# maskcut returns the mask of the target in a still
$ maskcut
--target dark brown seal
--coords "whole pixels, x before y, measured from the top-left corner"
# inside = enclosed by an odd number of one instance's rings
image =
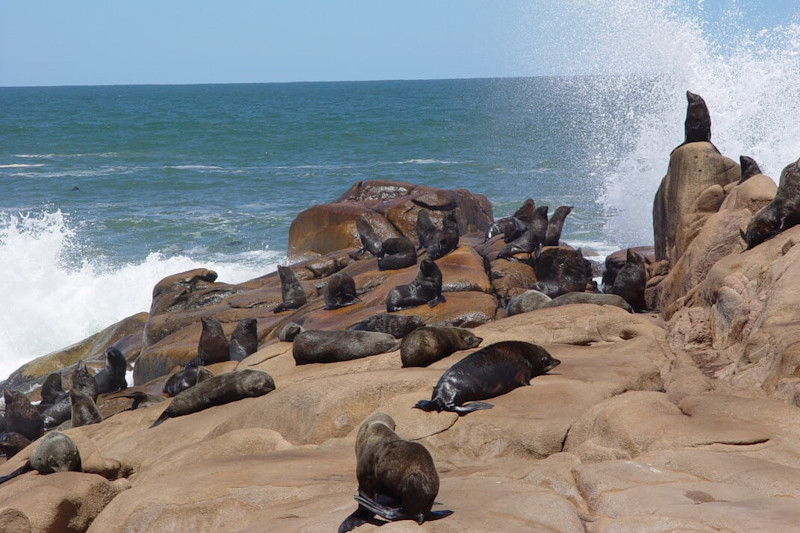
[[[301,307],[308,301],[304,290],[302,286],[291,268],[278,265],[277,267],[281,283],[281,287],[282,303],[276,306],[273,311],[275,314],[283,311],[297,309]]]
[[[197,366],[187,365],[185,368],[174,374],[166,381],[162,389],[168,396],[173,397],[179,393],[198,384],[199,383],[213,377],[213,373],[201,366]]]
[[[19,433],[29,440],[33,441],[39,438],[43,434],[44,428],[43,420],[37,408],[33,406],[26,396],[22,392],[5,389],[3,393],[5,404],[5,409],[6,431]]]
[[[55,404],[65,393],[63,386],[62,377],[60,372],[53,372],[47,376],[40,391],[41,399],[40,406],[47,406]]]
[[[257,322],[256,318],[245,318],[238,323],[231,336],[229,344],[229,358],[233,361],[241,361],[250,355],[256,352],[258,347]]]
[[[420,263],[418,273],[414,281],[409,284],[395,287],[387,294],[386,305],[388,313],[425,304],[434,307],[440,302],[446,301],[442,291],[442,275],[440,270],[433,260],[425,257]]]
[[[0,452],[8,459],[10,459],[29,445],[31,441],[18,432],[4,432],[0,434]]]
[[[201,317],[202,330],[198,345],[198,351],[196,359],[201,365],[208,365],[229,360],[229,344],[221,324],[216,318],[212,317]]]
[[[430,213],[427,209],[423,208],[419,210],[415,227],[419,243],[418,249],[428,248],[432,244],[434,244],[436,235],[438,230],[430,217]]]
[[[331,310],[355,304],[360,301],[357,297],[355,282],[351,276],[342,272],[337,272],[329,277],[325,291],[325,305],[324,309]]]
[[[313,363],[328,363],[344,361],[362,358],[395,350],[399,347],[400,341],[390,334],[367,331],[305,330],[300,333],[294,338],[292,353],[297,365]]]
[[[786,166],[781,173],[779,184],[773,200],[756,214],[749,222],[745,233],[743,237],[749,250],[768,239],[800,223],[800,158],[793,163]]]
[[[74,428],[98,423],[102,421],[102,417],[95,403],[90,396],[72,388],[69,392],[71,404],[71,427]]]
[[[462,415],[475,410],[493,408],[492,404],[474,401],[491,398],[504,394],[520,386],[529,385],[531,378],[544,374],[558,365],[560,361],[554,358],[541,346],[521,341],[502,341],[488,346],[466,357],[452,366],[443,374],[434,388],[431,400],[420,400],[414,407],[427,411],[451,411]]]
[[[504,236],[504,241],[508,243],[519,237],[527,229],[528,225],[532,220],[535,208],[535,201],[529,197],[518,210],[511,216],[495,220],[486,231],[485,238],[486,242],[495,236],[501,234]]]
[[[169,418],[181,416],[197,412],[213,406],[221,405],[249,397],[257,397],[267,394],[276,388],[271,376],[265,372],[251,369],[246,369],[221,374],[201,382],[194,386],[176,395],[170,404],[159,417],[150,427],[157,426]]]
[[[45,475],[62,471],[82,471],[82,465],[79,450],[70,437],[59,431],[51,431],[40,440],[30,457],[23,465],[8,475],[0,477],[0,484],[29,471],[35,470],[40,474]]]
[[[644,258],[630,249],[628,249],[626,255],[626,262],[617,275],[610,293],[622,297],[632,307],[634,311],[640,312],[647,309],[644,295],[647,281]]]
[[[432,242],[427,248],[427,255],[430,259],[435,260],[444,256],[455,250],[458,246],[460,234],[456,217],[454,211],[450,211],[445,216],[442,221],[443,226],[441,231],[436,232]]]
[[[756,161],[752,158],[747,156],[741,155],[740,160],[741,175],[737,185],[744,183],[748,179],[755,175],[763,173],[760,168]]]
[[[362,243],[362,248],[355,253],[356,257],[362,255],[368,250],[372,255],[377,256],[381,249],[382,244],[381,240],[368,220],[362,214],[356,218],[356,226],[359,237]]]
[[[396,424],[390,416],[383,413],[375,413],[365,420],[359,429],[356,441],[356,474],[358,482],[358,509],[341,523],[338,532],[345,533],[373,519],[376,514],[386,520],[392,521],[409,519],[421,524],[426,520],[434,520],[451,515],[451,511],[432,511],[439,488],[439,477],[431,455],[422,444],[404,440],[395,433]]]
[[[468,329],[453,327],[426,326],[413,331],[403,338],[400,347],[402,367],[425,367],[458,351],[478,347],[483,339],[475,335]]]
[[[381,250],[378,254],[378,266],[379,270],[396,270],[416,265],[417,259],[417,254],[413,243],[408,239],[404,237],[398,237],[394,238],[390,238],[383,242]]]
[[[97,389],[99,394],[118,392],[128,387],[125,375],[127,370],[127,362],[121,351],[117,347],[111,346],[105,352],[106,360],[105,367],[93,377],[97,385]]]
[[[550,218],[547,226],[546,237],[544,241],[544,246],[558,246],[566,217],[570,214],[574,207],[572,206],[559,206]]]
[[[552,298],[568,292],[579,292],[584,290],[587,283],[591,281],[592,276],[591,263],[583,257],[581,249],[575,250],[565,247],[549,247],[542,250],[533,262],[534,271],[539,282],[532,287],[543,292]]]
[[[98,392],[98,388],[96,380],[89,372],[83,360],[82,360],[77,363],[76,368],[72,376],[72,384],[71,389],[76,389],[90,396],[94,402],[97,400]]]
[[[353,331],[370,331],[390,334],[396,338],[402,338],[412,331],[425,325],[421,317],[414,315],[405,315],[393,313],[378,313],[348,328]]]
[[[502,259],[511,260],[516,260],[513,256],[516,254],[528,254],[533,253],[538,256],[542,246],[542,241],[540,241],[536,230],[533,225],[524,231],[521,236],[506,244],[500,251],[497,257]]]

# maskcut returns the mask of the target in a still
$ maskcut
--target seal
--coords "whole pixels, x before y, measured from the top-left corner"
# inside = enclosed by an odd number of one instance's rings
[[[249,397],[257,397],[265,395],[275,389],[275,385],[271,376],[265,372],[251,369],[244,369],[218,375],[201,382],[194,386],[177,394],[173,399],[170,404],[150,427],[156,427],[168,419],[197,412],[213,406],[221,405]]]
[[[231,336],[229,344],[229,358],[233,361],[241,361],[258,350],[257,321],[255,318],[245,318],[238,323]]]
[[[77,365],[72,377],[72,389],[76,389],[90,396],[94,402],[97,400],[98,392],[98,388],[96,380],[89,372],[83,360],[80,360]]]
[[[294,337],[292,353],[297,365],[313,363],[328,363],[358,359],[398,349],[400,342],[391,334],[366,331],[306,330]]]
[[[81,471],[82,467],[80,454],[77,447],[70,437],[59,431],[51,431],[44,436],[33,451],[29,459],[20,467],[8,475],[0,477],[0,484],[29,471],[35,470],[40,474],[45,475],[62,471]]]
[[[419,242],[418,250],[426,248],[435,243],[435,237],[438,231],[430,217],[430,213],[426,208],[421,208],[418,213],[415,228]]]
[[[72,388],[69,393],[71,404],[71,427],[74,428],[98,423],[102,421],[102,417],[95,403],[90,396]]]
[[[63,397],[65,393],[63,389],[62,377],[60,372],[53,372],[47,376],[40,391],[41,399],[40,406],[47,406],[52,405],[59,401],[59,399]]]
[[[383,242],[381,251],[377,254],[379,270],[396,270],[416,265],[417,259],[417,254],[413,243],[405,237],[389,238]]]
[[[134,390],[130,391],[123,391],[115,395],[106,397],[108,399],[127,398],[133,400],[131,406],[126,410],[134,410],[140,407],[145,407],[159,403],[160,403],[166,400],[163,396],[150,394],[141,390]]]
[[[305,292],[296,276],[291,268],[278,265],[277,267],[281,283],[281,287],[282,303],[277,305],[272,312],[277,313],[300,308],[307,302],[307,298]]]
[[[417,276],[410,284],[397,286],[391,289],[387,295],[386,306],[388,313],[425,304],[434,307],[440,302],[446,301],[442,291],[442,275],[439,268],[431,258],[424,258],[420,263]]]
[[[448,356],[457,351],[478,347],[483,339],[475,335],[468,329],[453,327],[424,326],[413,331],[404,337],[400,345],[402,367],[426,367],[432,363]]]
[[[360,301],[357,297],[355,282],[351,276],[342,272],[337,272],[329,277],[325,292],[325,304],[324,309],[331,310],[355,304]]]
[[[536,228],[532,225],[526,229],[522,235],[514,240],[508,243],[502,248],[497,257],[503,259],[516,261],[513,255],[522,253],[538,255],[541,251],[542,243],[539,239]]]
[[[357,251],[355,255],[357,257],[362,255],[368,250],[372,255],[377,256],[381,249],[382,241],[364,215],[359,215],[355,221],[358,234],[362,244],[362,248]]]
[[[442,375],[435,387],[430,401],[420,400],[414,407],[427,411],[451,411],[462,415],[475,410],[493,408],[492,404],[476,401],[495,397],[506,393],[520,386],[529,385],[532,378],[546,373],[560,364],[560,360],[554,358],[541,346],[521,341],[502,341],[485,347],[469,355],[452,366]]]
[[[121,351],[117,348],[113,346],[106,349],[105,353],[106,359],[105,367],[94,376],[97,386],[98,393],[111,393],[118,392],[128,387],[125,375],[127,370],[127,362]]]
[[[404,440],[395,433],[396,423],[388,414],[376,413],[366,419],[359,429],[355,444],[356,460],[356,475],[358,482],[358,494],[355,498],[359,504],[358,508],[341,523],[338,532],[345,533],[373,519],[376,514],[386,520],[393,521],[411,519],[421,524],[426,520],[435,520],[451,515],[452,511],[432,511],[439,488],[439,477],[433,460],[427,449],[421,443]]]
[[[38,411],[23,393],[14,390],[4,389],[3,394],[5,405],[5,411],[6,431],[19,433],[32,442],[38,438],[43,434],[44,426],[42,418]]]
[[[747,245],[746,250],[751,249],[768,239],[800,223],[800,158],[796,161],[786,166],[781,173],[778,188],[772,201],[753,216],[749,222],[745,233],[743,237]]]
[[[540,291],[531,289],[510,299],[506,306],[506,315],[511,316],[540,309],[551,301],[551,297]]]
[[[550,218],[547,226],[546,237],[544,240],[544,246],[558,246],[566,217],[572,212],[574,206],[559,206]]]
[[[460,234],[456,217],[454,211],[449,211],[442,220],[443,226],[441,231],[436,232],[434,238],[434,242],[427,247],[427,255],[430,259],[435,260],[444,256],[455,250],[458,246]]]
[[[686,144],[694,142],[709,142],[717,153],[720,151],[711,142],[711,120],[709,111],[705,101],[702,97],[687,90],[686,92],[687,104],[687,110],[685,122],[685,140],[676,149]]]
[[[494,221],[487,230],[485,237],[486,242],[495,236],[500,234],[504,235],[504,241],[508,243],[519,237],[527,228],[532,219],[536,207],[533,199],[527,198],[523,204],[512,216],[499,219]]]
[[[296,336],[305,329],[299,324],[294,322],[290,322],[281,327],[277,334],[280,341],[287,342],[292,342]]]
[[[213,377],[213,373],[201,366],[186,365],[186,367],[173,375],[166,381],[162,389],[168,396],[173,397],[179,393],[189,388],[193,387],[199,383]]]
[[[192,361],[196,361],[201,365],[208,365],[229,360],[229,344],[221,324],[216,318],[212,317],[201,317],[202,330],[198,344],[198,350],[197,357]]]
[[[611,294],[617,295],[621,297],[637,312],[645,311],[647,307],[645,300],[645,291],[647,280],[644,258],[630,249],[626,251],[626,261],[624,266],[620,270],[611,289]]]
[[[752,158],[747,156],[741,155],[740,160],[741,175],[739,181],[738,179],[737,185],[741,185],[743,183],[752,176],[763,173],[760,168],[756,161]]]
[[[62,396],[58,401],[52,405],[45,407],[41,414],[45,431],[57,427],[64,422],[70,419],[71,415],[71,404],[68,391]]]
[[[385,313],[379,313],[360,322],[355,324],[348,329],[354,331],[370,331],[390,334],[396,338],[402,338],[414,330],[425,325],[421,317],[414,315],[408,315]]]
[[[582,292],[570,292],[563,295],[559,296],[544,304],[541,308],[549,308],[572,304],[582,304],[609,305],[618,307],[628,312],[633,312],[632,308],[625,299],[618,295],[612,294],[606,294]]]
[[[31,441],[19,433],[15,432],[4,432],[0,434],[0,452],[8,459],[10,459],[29,445]]]
[[[544,293],[552,298],[568,292],[580,292],[585,290],[586,284],[590,282],[592,277],[591,263],[583,257],[581,249],[574,250],[569,247],[546,247],[533,262],[534,271],[539,282],[531,287]]]

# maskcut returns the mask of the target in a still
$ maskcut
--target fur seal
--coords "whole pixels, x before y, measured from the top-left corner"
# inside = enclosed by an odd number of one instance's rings
[[[377,254],[378,258],[378,266],[379,270],[396,270],[416,265],[417,259],[417,254],[413,243],[405,237],[389,238],[383,242],[381,251]]]
[[[491,398],[504,394],[520,386],[530,385],[530,379],[546,373],[560,364],[560,360],[554,358],[541,346],[521,341],[502,341],[485,347],[469,355],[452,366],[443,374],[434,388],[431,400],[420,400],[414,407],[427,411],[451,411],[462,415],[475,410],[493,408],[492,404],[471,400],[479,400]],[[464,405],[468,400],[473,402]]]
[[[21,451],[31,443],[31,441],[18,432],[4,432],[0,434],[0,451],[8,460]]]
[[[390,416],[383,413],[375,413],[366,419],[359,429],[355,447],[357,466],[358,493],[356,497],[359,507],[341,523],[337,533],[345,533],[373,519],[376,514],[386,520],[392,521],[409,519],[421,524],[426,520],[434,520],[451,515],[452,511],[431,511],[439,489],[439,477],[431,455],[422,444],[402,439],[394,431],[396,424]]]
[[[272,312],[276,313],[283,312],[283,311],[297,309],[301,307],[307,302],[307,298],[305,292],[296,276],[291,268],[278,265],[277,268],[281,282],[281,287],[282,303],[277,305]]]
[[[257,397],[267,394],[276,388],[271,376],[265,372],[251,369],[245,369],[226,373],[214,376],[176,395],[170,404],[150,427],[152,428],[162,423],[169,418],[181,416],[197,412],[213,406],[221,405],[249,397]]]
[[[419,243],[417,250],[427,248],[435,242],[435,237],[438,231],[430,217],[430,212],[424,208],[419,210],[415,227]]]
[[[622,297],[636,312],[645,311],[647,308],[644,295],[647,281],[644,258],[630,249],[626,251],[626,262],[617,275],[610,293]]]
[[[366,331],[348,331],[306,330],[296,336],[293,342],[293,356],[297,365],[313,363],[327,363],[351,360],[396,350],[401,342],[390,334]]]
[[[93,377],[97,384],[98,393],[111,393],[118,392],[128,387],[125,375],[127,370],[127,362],[121,351],[117,348],[112,346],[106,349],[105,353],[106,359],[105,367]]]
[[[457,351],[478,347],[483,339],[475,335],[468,329],[453,327],[424,326],[413,331],[403,338],[400,347],[402,367],[426,367],[432,363],[448,356]]]
[[[102,421],[102,417],[94,401],[87,395],[75,389],[71,389],[69,393],[71,404],[71,427],[74,428],[98,423]]]
[[[331,310],[355,304],[360,301],[357,297],[355,282],[351,276],[345,273],[337,272],[329,277],[325,292],[325,305],[324,309]]]
[[[387,313],[379,313],[352,326],[348,329],[352,331],[369,331],[385,333],[389,334],[399,339],[404,337],[412,331],[425,325],[421,317],[414,315],[407,315]]]
[[[439,268],[431,258],[425,258],[420,262],[417,276],[410,284],[397,286],[390,290],[387,296],[386,303],[387,311],[392,312],[421,305],[427,303],[430,307],[434,307],[440,302],[446,301],[442,292],[442,275]]]
[[[702,97],[687,90],[686,95],[688,104],[685,122],[685,139],[683,144],[703,141],[710,142],[711,138],[711,120],[709,111],[707,105]]]
[[[238,323],[231,336],[229,344],[229,358],[233,361],[241,361],[250,355],[256,352],[258,347],[257,326],[257,320],[254,318],[245,318]]]
[[[45,431],[57,427],[64,422],[70,419],[71,415],[71,404],[68,392],[65,392],[61,398],[55,403],[45,408],[41,414],[43,421]]]
[[[529,227],[532,230],[534,238],[538,240],[539,243],[544,243],[546,239],[549,224],[548,219],[548,206],[539,206],[534,210]]]
[[[523,204],[512,216],[499,219],[494,221],[487,230],[485,237],[486,242],[495,236],[500,234],[504,235],[504,241],[508,243],[519,237],[527,228],[532,219],[536,207],[533,199],[527,198]]]
[[[355,253],[356,257],[363,255],[367,250],[376,257],[381,250],[382,242],[372,226],[364,215],[359,215],[355,221],[358,234],[363,246]]]
[[[277,334],[280,341],[287,342],[292,342],[296,336],[304,330],[304,329],[301,325],[294,322],[290,322],[281,327]]]
[[[498,258],[509,260],[516,260],[513,256],[520,253],[533,253],[537,255],[541,252],[542,242],[538,238],[537,232],[534,226],[529,226],[521,236],[510,242],[505,245],[498,254]]]
[[[44,427],[43,420],[36,407],[32,405],[26,396],[22,392],[6,389],[4,389],[3,394],[5,405],[5,409],[6,431],[19,433],[32,442],[43,435]]]
[[[82,467],[80,454],[78,448],[69,436],[56,430],[48,433],[42,438],[32,453],[28,461],[23,465],[8,475],[0,477],[0,484],[29,471],[35,470],[44,475],[62,471],[81,471]]]
[[[72,384],[71,389],[76,389],[90,396],[94,402],[97,400],[98,392],[98,388],[96,380],[89,372],[83,360],[78,362],[72,377]]]
[[[743,183],[752,176],[763,173],[760,168],[756,161],[752,158],[747,156],[741,155],[740,160],[741,175],[739,181],[738,179],[737,185],[741,185]]]
[[[436,232],[434,238],[434,242],[427,247],[427,255],[430,259],[435,260],[444,256],[455,250],[458,246],[460,234],[456,217],[454,211],[449,211],[442,221],[443,226],[441,231]]]
[[[559,242],[566,217],[570,214],[574,207],[575,206],[559,206],[550,218],[547,228],[546,235],[544,242],[544,246],[559,246]]]
[[[624,298],[615,294],[607,294],[580,292],[570,292],[552,299],[541,307],[548,308],[572,304],[584,304],[607,305],[615,306],[629,312],[633,312],[632,308]]]
[[[162,389],[168,396],[173,397],[179,393],[189,388],[193,387],[199,383],[213,377],[213,373],[207,369],[201,366],[195,366],[187,365],[185,368],[174,374],[166,381]]]
[[[540,309],[552,300],[550,296],[537,290],[531,289],[510,299],[506,306],[506,315],[511,316]]]
[[[130,391],[122,391],[121,393],[106,397],[108,399],[126,398],[134,400],[128,410],[134,410],[140,407],[145,407],[159,403],[160,403],[166,400],[163,396],[150,394],[140,390],[134,390]]]
[[[782,170],[777,190],[772,201],[753,216],[749,222],[743,238],[747,244],[746,250],[751,249],[768,239],[800,223],[800,158],[796,161],[788,165]]]
[[[47,376],[40,391],[41,399],[40,406],[45,406],[52,405],[58,401],[63,396],[65,392],[63,389],[62,377],[60,372],[53,372]]]
[[[229,344],[220,321],[213,317],[201,317],[202,330],[198,345],[198,350],[197,357],[191,361],[192,364],[207,365],[227,361],[229,360]]]
[[[548,247],[541,252],[533,262],[534,271],[539,282],[532,287],[543,292],[552,298],[568,292],[579,292],[585,290],[586,284],[591,281],[592,276],[591,263],[583,257],[581,249],[574,250],[566,247]]]

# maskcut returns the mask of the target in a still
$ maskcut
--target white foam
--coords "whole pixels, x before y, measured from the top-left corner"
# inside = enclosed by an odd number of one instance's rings
[[[0,169],[3,168],[25,168],[40,167],[44,166],[43,162],[42,164],[10,164],[0,165]]]

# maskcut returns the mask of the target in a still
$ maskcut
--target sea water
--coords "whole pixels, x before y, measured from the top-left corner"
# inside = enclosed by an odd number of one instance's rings
[[[620,42],[637,53],[621,59],[614,75],[497,79],[221,85],[0,88],[0,380],[27,361],[80,340],[129,315],[149,309],[153,284],[167,275],[198,267],[216,269],[222,282],[235,283],[271,272],[286,259],[289,224],[302,209],[335,199],[357,180],[387,179],[449,189],[462,187],[490,198],[496,217],[509,215],[529,196],[542,206],[574,205],[561,238],[601,257],[624,246],[652,244],[651,200],[666,169],[670,151],[682,141],[687,88],[705,97],[712,114],[713,141],[726,156],[752,155],[776,181],[782,167],[800,157],[800,30],[791,24],[760,35],[738,32],[735,40],[712,42],[696,19],[667,12],[662,1],[631,8],[625,2],[599,1],[617,16],[594,52],[612,59]]]

